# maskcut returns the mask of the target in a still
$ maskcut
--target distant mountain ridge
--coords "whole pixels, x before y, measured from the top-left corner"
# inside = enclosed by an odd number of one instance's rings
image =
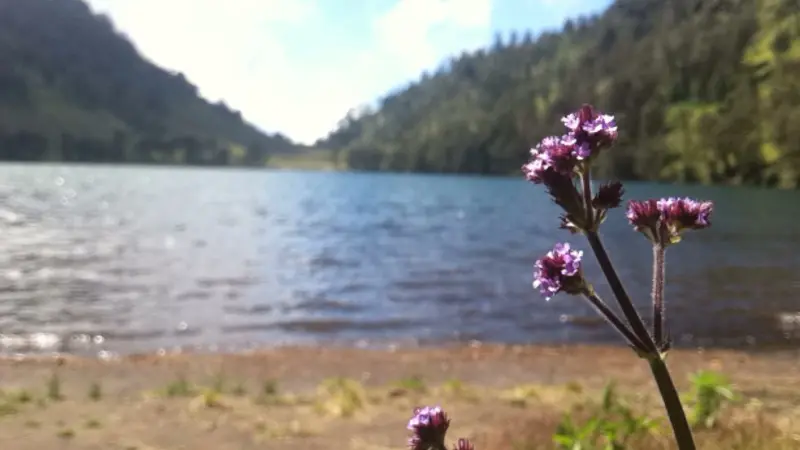
[[[456,56],[436,71],[383,98],[378,109],[347,115],[336,130],[316,144],[339,152],[352,169],[371,170],[500,174],[517,173],[531,145],[546,135],[563,132],[558,119],[587,101],[619,118],[621,141],[599,161],[599,176],[635,179],[796,187],[800,184],[800,0],[617,0],[601,15],[567,21],[562,30],[535,37],[528,33],[498,39],[490,48]]]
[[[281,134],[266,134],[244,120],[240,113],[222,103],[212,104],[199,96],[197,89],[181,73],[171,73],[145,60],[128,40],[116,32],[110,20],[101,15],[94,15],[83,0],[0,0],[0,160],[30,161],[123,162],[209,165],[240,165],[263,166],[270,154],[292,151],[298,146]]]

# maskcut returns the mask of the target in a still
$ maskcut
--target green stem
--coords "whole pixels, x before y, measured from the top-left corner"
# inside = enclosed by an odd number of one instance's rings
[[[615,270],[608,254],[597,232],[587,230],[586,235],[601,268],[611,288],[626,319],[630,325],[633,332],[645,346],[647,353],[656,357],[659,353],[658,349],[625,289]]]
[[[629,344],[639,352],[647,353],[647,348],[645,345],[630,329],[610,308],[596,293],[592,292],[588,294],[583,295],[597,311],[602,316],[627,340]]]
[[[653,271],[652,290],[653,312],[653,322],[654,338],[656,345],[662,348],[666,343],[664,333],[666,321],[666,313],[664,301],[665,261],[665,246],[656,242],[653,247]]]
[[[656,382],[673,429],[674,436],[678,445],[678,450],[696,450],[694,438],[676,388],[671,377],[665,361],[661,358],[655,358],[650,360],[650,365],[653,376]]]

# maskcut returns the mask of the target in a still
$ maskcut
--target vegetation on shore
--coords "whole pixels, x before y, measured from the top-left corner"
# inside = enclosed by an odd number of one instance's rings
[[[366,443],[380,438],[369,433],[383,430],[380,421],[432,399],[443,402],[461,424],[458,429],[469,434],[479,448],[512,448],[528,450],[556,448],[571,435],[569,426],[592,427],[595,432],[612,430],[637,448],[668,449],[670,441],[661,424],[650,420],[648,415],[660,408],[657,399],[644,396],[638,392],[601,389],[575,382],[560,384],[527,384],[501,388],[475,385],[453,378],[441,384],[430,384],[423,377],[416,375],[400,378],[385,385],[369,386],[351,378],[334,377],[322,379],[314,391],[290,392],[283,389],[278,379],[242,379],[222,371],[200,377],[178,371],[162,385],[147,385],[123,395],[106,389],[102,380],[84,380],[87,386],[63,385],[57,367],[42,385],[0,386],[0,430],[15,446],[31,429],[56,441],[70,441],[73,448],[124,445],[129,449],[159,449],[160,428],[146,425],[153,420],[166,421],[165,412],[181,419],[169,424],[177,442],[183,442],[182,433],[195,425],[211,441],[208,448],[216,448],[210,436],[240,433],[230,448],[257,448],[269,442],[282,442],[282,448],[309,448],[310,442],[338,442],[338,431],[343,430],[351,442],[350,448],[401,448],[402,442],[386,446]],[[714,421],[696,420],[699,448],[711,450],[788,449],[798,445],[791,432],[776,421],[781,415],[755,398],[742,398],[731,404],[715,404],[713,408],[699,408],[695,402],[692,411],[705,411],[703,418],[714,417]],[[483,423],[471,412],[481,409],[495,411],[496,417]],[[702,383],[694,383],[695,398],[710,398],[701,396]],[[351,439],[363,432],[364,442],[359,446]],[[143,415],[140,411],[156,411],[156,416]],[[631,427],[631,421],[648,425]],[[140,426],[151,430],[137,433]],[[714,389],[727,388],[717,382]]]
[[[528,156],[528,149],[546,135],[562,132],[558,119],[585,101],[617,115],[619,128],[626,130],[615,148],[598,161],[595,172],[599,177],[796,187],[800,184],[800,8],[796,0],[617,0],[604,14],[567,21],[562,30],[535,37],[529,32],[498,38],[492,47],[458,55],[413,83],[383,98],[378,108],[351,112],[342,120],[339,129],[317,143],[322,147],[338,149],[352,169],[495,174],[517,173]]]

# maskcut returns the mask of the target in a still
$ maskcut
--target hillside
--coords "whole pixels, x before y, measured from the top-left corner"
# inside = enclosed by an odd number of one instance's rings
[[[348,115],[337,130],[317,144],[340,151],[351,168],[366,170],[453,172],[492,174],[517,173],[531,145],[547,134],[562,132],[558,118],[588,101],[618,117],[621,129],[621,143],[601,161],[600,175],[636,179],[797,187],[800,183],[800,2],[796,0],[617,0],[607,11],[597,16],[568,21],[560,31],[533,37],[529,32],[498,39],[490,48],[454,57],[433,73],[384,98],[377,110]]]
[[[296,146],[282,135],[266,135],[246,122],[238,112],[223,104],[211,104],[198,96],[197,89],[181,73],[170,73],[145,60],[129,41],[116,32],[110,21],[103,16],[94,15],[82,0],[0,0],[0,160],[33,161],[121,162],[214,165],[263,165],[270,153],[288,151]]]

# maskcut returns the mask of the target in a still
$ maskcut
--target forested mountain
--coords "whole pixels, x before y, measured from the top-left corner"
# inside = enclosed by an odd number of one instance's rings
[[[83,0],[0,0],[0,160],[27,160],[159,163],[263,165],[270,152],[293,149],[293,143],[281,135],[266,135],[243,120],[240,113],[223,104],[211,104],[199,97],[197,89],[181,73],[170,73],[143,59],[130,42],[116,32],[107,17],[93,14]]]
[[[500,38],[489,48],[457,56],[412,84],[383,98],[376,110],[349,114],[338,129],[317,144],[339,150],[351,168],[369,170],[456,172],[495,174],[517,173],[531,145],[547,134],[564,132],[558,118],[587,102],[618,117],[621,142],[600,161],[600,175],[632,179],[667,180],[797,187],[800,183],[800,0],[618,0],[604,14],[568,21],[562,30],[533,37],[529,32]]]

